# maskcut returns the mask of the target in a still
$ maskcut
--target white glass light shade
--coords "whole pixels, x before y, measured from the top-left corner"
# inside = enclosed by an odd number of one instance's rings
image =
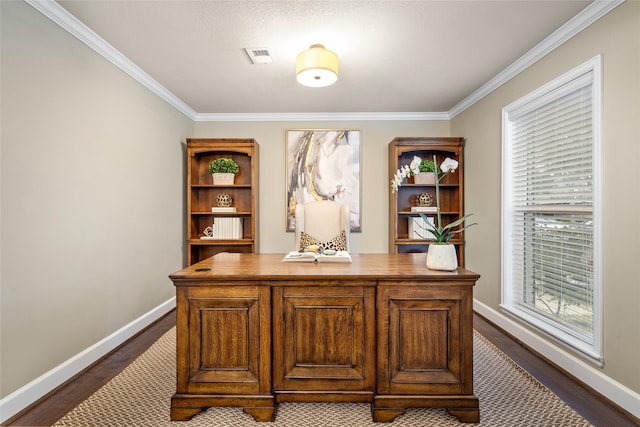
[[[296,73],[298,82],[306,86],[315,87],[326,87],[336,82],[338,75],[338,56],[333,52],[326,49],[323,45],[315,44],[308,49],[297,55],[296,62]]]

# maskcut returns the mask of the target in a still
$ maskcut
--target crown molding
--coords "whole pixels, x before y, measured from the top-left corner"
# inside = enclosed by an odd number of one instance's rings
[[[192,120],[201,122],[226,121],[336,121],[359,120],[450,120],[447,112],[427,112],[423,113],[405,112],[357,113],[233,113],[228,114],[204,113],[197,113],[185,103],[146,73],[139,67],[53,0],[24,0],[30,5],[109,61],[128,74],[140,83]]]
[[[615,8],[626,0],[594,0],[591,4],[518,59],[447,112],[451,119],[482,99],[532,65]]]
[[[373,113],[361,112],[359,113],[244,113],[234,114],[218,113],[196,114],[195,121],[206,122],[211,122],[220,121],[224,122],[237,121],[267,121],[274,122],[281,121],[285,122],[296,121],[368,121],[372,120],[379,121],[393,121],[414,120],[418,121],[429,120],[449,120],[449,114],[446,112],[427,112],[423,113],[405,112],[385,112]]]
[[[30,5],[108,60],[181,112],[191,120],[203,122],[212,121],[360,121],[374,120],[382,121],[423,120],[450,120],[504,84],[625,1],[626,0],[596,0],[557,30],[447,112],[391,112],[369,113],[365,112],[355,113],[240,113],[234,114],[198,113],[146,73],[134,63],[59,5],[53,0],[24,0]]]
[[[138,66],[63,8],[56,2],[52,0],[24,0],[30,5],[48,18],[71,34],[146,87],[175,108],[193,120],[196,115],[195,111],[145,72]]]

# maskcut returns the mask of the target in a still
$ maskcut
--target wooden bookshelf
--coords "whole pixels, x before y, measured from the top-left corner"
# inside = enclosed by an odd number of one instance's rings
[[[459,137],[396,137],[388,144],[389,176],[389,183],[400,166],[410,164],[414,156],[431,160],[435,154],[439,166],[447,156],[459,162],[459,166],[456,171],[445,176],[440,183],[441,215],[444,225],[453,222],[464,215],[464,192],[463,153],[464,139]],[[420,215],[411,211],[412,206],[417,206],[417,198],[420,193],[427,193],[431,195],[435,207],[435,185],[431,184],[425,185],[412,183],[414,179],[410,178],[405,180],[396,193],[391,193],[389,197],[389,253],[426,252],[429,242],[428,240],[412,238],[409,234],[409,219]],[[449,242],[456,246],[459,266],[464,266],[464,233],[459,233]],[[429,212],[428,216],[436,216]]]
[[[255,253],[258,246],[257,218],[258,208],[258,161],[259,145],[254,139],[210,138],[189,138],[187,142],[187,230],[188,266],[221,252]],[[205,227],[212,226],[216,217],[238,218],[242,219],[242,236],[238,239],[203,239]],[[223,157],[231,158],[241,167],[232,185],[214,185],[208,167],[212,160]],[[217,206],[217,196],[222,193],[229,194],[232,198],[232,206],[236,207],[236,212],[212,212],[212,208]]]

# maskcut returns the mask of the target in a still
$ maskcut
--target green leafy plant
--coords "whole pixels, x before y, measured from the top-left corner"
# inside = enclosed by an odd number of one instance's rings
[[[435,168],[436,178],[435,183],[436,201],[437,213],[436,224],[432,225],[427,219],[426,214],[420,214],[423,222],[426,226],[425,230],[431,233],[435,239],[435,244],[447,244],[455,235],[476,224],[474,223],[464,226],[458,229],[454,229],[463,224],[466,219],[473,214],[466,215],[453,222],[442,227],[442,222],[440,204],[440,199],[439,182],[449,173],[454,173],[458,166],[458,162],[447,157],[440,166],[443,174],[439,175],[437,166]],[[436,158],[434,155],[432,164],[436,165]]]
[[[422,173],[430,173],[428,172],[435,173],[436,171],[437,167],[434,161],[424,159],[420,161],[419,167],[419,171]]]
[[[229,173],[238,174],[240,170],[238,164],[234,160],[227,158],[219,158],[212,161],[209,165],[208,170],[210,174],[217,173]]]

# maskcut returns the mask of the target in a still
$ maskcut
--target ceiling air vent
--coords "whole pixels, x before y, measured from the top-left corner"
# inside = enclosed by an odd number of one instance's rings
[[[244,48],[245,51],[249,57],[253,64],[268,64],[273,62],[271,54],[267,48]]]

